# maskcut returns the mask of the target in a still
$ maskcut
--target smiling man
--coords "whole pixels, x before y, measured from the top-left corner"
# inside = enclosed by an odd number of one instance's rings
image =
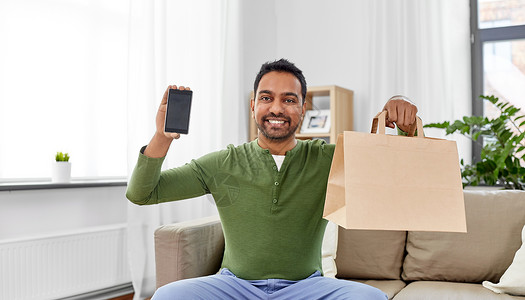
[[[163,126],[165,115],[167,90],[162,100],[156,119],[157,130],[150,143],[141,150],[138,162],[128,185],[127,198],[139,205],[158,203],[190,198],[209,193],[213,195],[221,218],[225,240],[225,249],[220,273],[216,275],[173,282],[157,290],[152,299],[387,299],[386,295],[378,289],[359,283],[322,277],[321,246],[327,221],[322,218],[327,181],[335,146],[320,140],[301,141],[295,138],[295,133],[305,113],[306,82],[301,70],[287,60],[264,63],[254,82],[254,97],[251,101],[252,115],[259,129],[258,138],[254,141],[237,146],[230,145],[224,150],[208,154],[181,167],[161,172],[162,162],[173,140],[179,138],[178,134],[164,132]],[[408,128],[414,121],[417,108],[400,96],[389,100],[384,108],[389,112],[389,125],[396,123],[401,129]]]

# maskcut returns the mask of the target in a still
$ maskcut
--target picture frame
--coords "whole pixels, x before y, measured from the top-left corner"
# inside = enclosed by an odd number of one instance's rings
[[[331,120],[330,115],[330,109],[324,110],[307,110],[301,127],[300,133],[329,133],[330,131]]]

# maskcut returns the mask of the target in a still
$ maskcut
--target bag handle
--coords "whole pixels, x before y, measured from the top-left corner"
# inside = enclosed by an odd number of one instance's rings
[[[388,114],[389,113],[385,110],[377,114],[374,118],[372,124],[371,133],[383,134],[384,136],[385,132],[386,118]],[[413,137],[417,127],[418,134],[417,138],[424,138],[424,134],[422,121],[420,117],[416,115],[416,123],[412,124],[412,125],[408,133],[408,137]]]

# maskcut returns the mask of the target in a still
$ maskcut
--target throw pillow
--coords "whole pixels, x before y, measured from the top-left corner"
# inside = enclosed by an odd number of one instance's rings
[[[467,282],[498,281],[512,262],[517,249],[522,245],[520,234],[524,224],[525,216],[525,191],[506,190],[490,191],[474,190],[464,190],[468,233],[434,232],[409,232],[406,245],[407,254],[403,266],[403,279],[407,281],[423,280],[436,281]],[[339,263],[337,268],[341,270]]]
[[[525,226],[524,226],[521,233],[522,243],[521,247],[516,253],[512,263],[502,276],[498,284],[493,283],[488,281],[483,281],[483,286],[489,289],[498,294],[503,293],[522,296],[525,296],[525,230]]]
[[[335,278],[337,271],[335,261],[337,248],[338,238],[338,225],[328,220],[322,244],[322,263],[323,273],[325,277]]]
[[[363,230],[345,229],[339,226],[337,253],[336,261],[337,265],[337,277],[347,279],[372,279],[376,280],[383,279],[401,279],[401,269],[403,261],[407,231],[373,230]]]

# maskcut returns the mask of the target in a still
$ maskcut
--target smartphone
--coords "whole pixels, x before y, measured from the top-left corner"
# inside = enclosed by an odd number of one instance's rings
[[[165,132],[173,132],[183,134],[188,134],[192,97],[192,90],[186,90],[170,89],[168,95],[166,115],[165,122]]]

